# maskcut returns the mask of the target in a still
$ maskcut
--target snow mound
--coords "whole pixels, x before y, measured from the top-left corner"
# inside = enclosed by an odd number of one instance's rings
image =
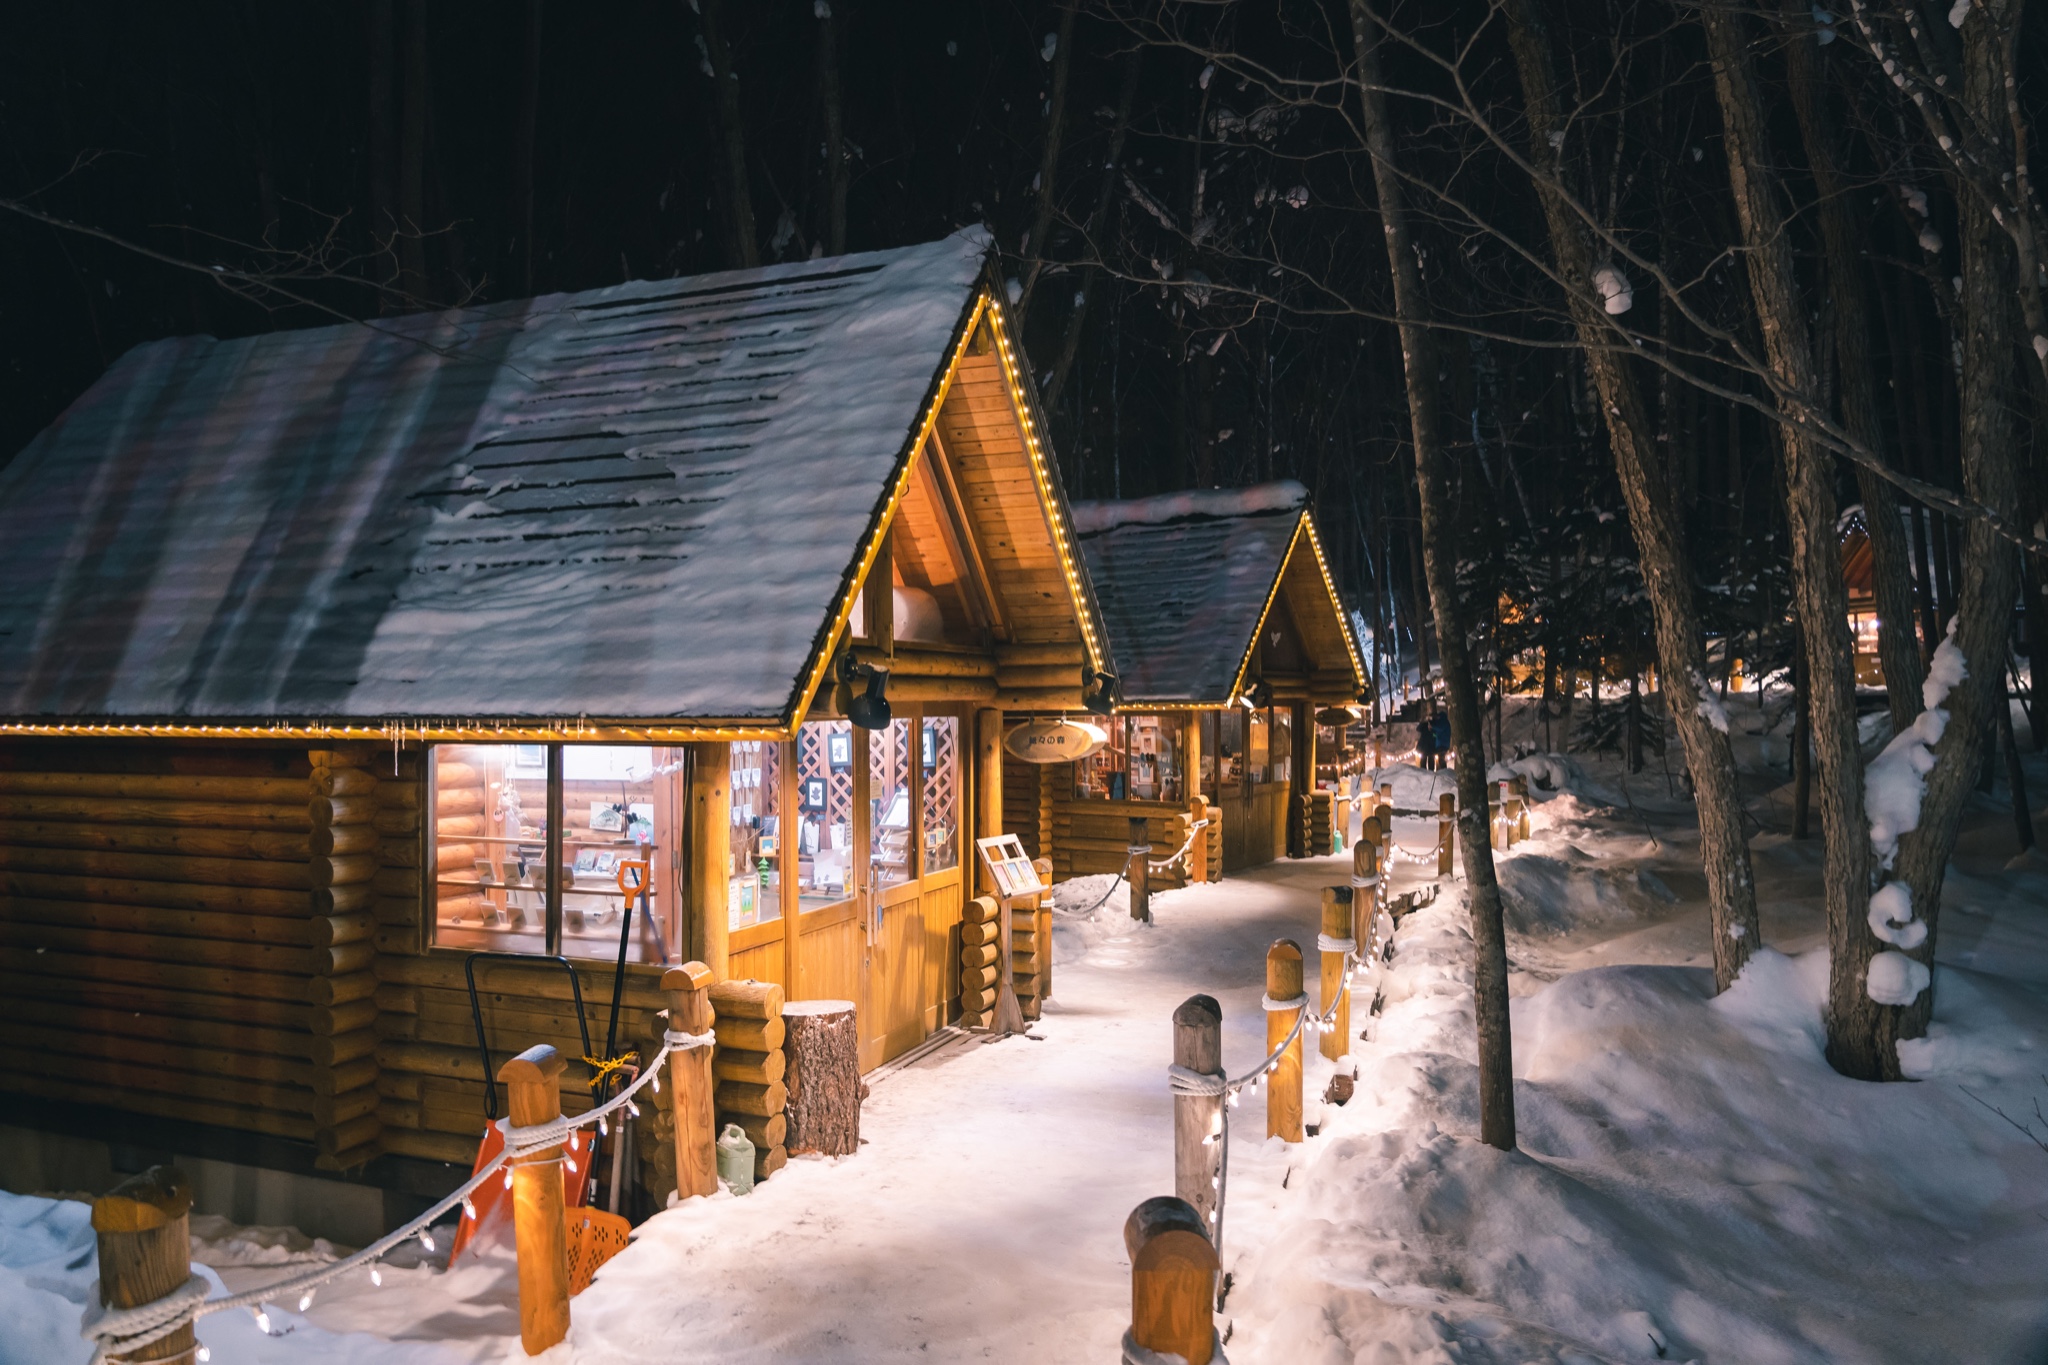
[[[1956,1359],[1961,1331],[1971,1360],[2035,1359],[2042,1333],[2037,1274],[2048,1243],[2048,1157],[1952,1084],[1870,1086],[1835,1076],[1823,1057],[1824,951],[1793,958],[1760,950],[1734,988],[1717,999],[1705,970],[1631,965],[1576,972],[1513,1004],[1519,1150],[1506,1153],[1478,1143],[1464,910],[1448,898],[1402,922],[1393,978],[1416,976],[1418,989],[1391,989],[1359,1083],[1369,1102],[1326,1112],[1327,1129],[1303,1156],[1308,1169],[1277,1194],[1272,1236],[1237,1269],[1235,1359],[1243,1365],[1300,1361],[1601,1363],[1658,1360],[1784,1365],[1811,1361]],[[1955,993],[1945,968],[1939,1001],[1963,1000],[1966,1012],[1926,1040],[1917,1062],[2005,1076],[2039,1041],[2048,1003],[2018,987]],[[2026,1020],[2020,1035],[1994,1032],[2015,1015]],[[2008,1092],[2007,1113],[2027,1112]]]
[[[1070,507],[1076,533],[1086,535],[1107,531],[1123,525],[1140,524],[1156,525],[1193,517],[1219,518],[1298,509],[1306,505],[1309,491],[1295,480],[1283,480],[1244,488],[1193,490],[1128,500],[1076,501]]]
[[[1677,903],[1678,897],[1653,871],[1639,867],[1603,865],[1567,844],[1559,856],[1529,852],[1496,861],[1507,926],[1515,932],[1533,936],[1561,936],[1582,928],[1620,925],[1648,917],[1662,907]]]

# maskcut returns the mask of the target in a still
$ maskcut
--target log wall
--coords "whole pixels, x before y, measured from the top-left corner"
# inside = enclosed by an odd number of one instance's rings
[[[1130,819],[1144,817],[1154,859],[1164,859],[1179,850],[1188,837],[1192,821],[1187,809],[1171,803],[1154,801],[1112,801],[1066,797],[1052,801],[1050,853],[1056,881],[1096,874],[1113,874],[1124,871],[1129,862]],[[1177,888],[1186,883],[1187,869],[1184,860],[1167,869],[1151,871],[1150,884],[1154,890]],[[1071,765],[1058,765],[1064,772]]]
[[[0,1015],[14,1044],[0,1068],[0,1089],[316,1143],[323,1167],[354,1165],[376,1150],[363,1092],[375,1082],[369,969],[375,956],[369,912],[375,836],[362,790],[317,791],[313,757],[304,747],[46,739],[0,745]]]

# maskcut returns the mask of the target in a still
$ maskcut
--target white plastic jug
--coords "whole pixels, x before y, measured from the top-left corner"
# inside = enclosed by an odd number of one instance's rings
[[[754,1186],[755,1148],[739,1124],[726,1124],[716,1143],[718,1174],[736,1196],[749,1194]]]

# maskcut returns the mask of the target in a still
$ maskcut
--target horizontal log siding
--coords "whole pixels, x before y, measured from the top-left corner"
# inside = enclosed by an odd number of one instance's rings
[[[275,745],[50,739],[0,743],[0,1025],[17,1044],[0,1070],[0,1089],[23,1095],[91,1104],[311,1142],[358,1119],[363,1103],[345,1088],[374,1078],[373,1008],[345,1001],[351,975],[374,981],[365,911],[342,885],[314,891],[312,763],[306,750]]]

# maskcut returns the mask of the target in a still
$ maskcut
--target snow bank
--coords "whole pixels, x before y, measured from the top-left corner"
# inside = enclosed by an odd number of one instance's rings
[[[1821,1361],[2036,1360],[2045,1335],[2038,1278],[2048,1246],[2048,1158],[1954,1084],[1872,1086],[1837,1077],[1822,1056],[1826,955],[1759,951],[1732,991],[1714,999],[1710,972],[1634,965],[1578,972],[1513,1003],[1520,1151],[1504,1153],[1478,1143],[1466,912],[1450,897],[1404,921],[1376,1042],[1361,1059],[1360,1101],[1329,1113],[1303,1174],[1280,1193],[1270,1242],[1237,1266],[1231,1358],[1241,1365],[1347,1361],[1565,1365],[1661,1359],[1776,1365]],[[1941,1026],[1913,1054],[1920,1075],[1966,1072],[1975,1084],[2019,1074],[2020,1059],[2037,1057],[2048,1003],[2018,988],[1949,994],[1953,974],[1943,969]],[[2006,1093],[2007,1113],[2027,1113],[2022,1091]]]
[[[1530,852],[1496,859],[1496,872],[1502,892],[1504,915],[1511,931],[1534,936],[1560,936],[1583,928],[1612,927],[1641,920],[1678,901],[1678,897],[1656,873],[1640,866],[1607,866],[1566,844],[1559,855]]]
[[[1218,518],[1303,508],[1309,496],[1306,487],[1295,480],[1284,480],[1242,488],[1193,490],[1129,500],[1075,501],[1070,508],[1076,533],[1086,535],[1134,524],[1161,524],[1185,518],[1200,517]]]

